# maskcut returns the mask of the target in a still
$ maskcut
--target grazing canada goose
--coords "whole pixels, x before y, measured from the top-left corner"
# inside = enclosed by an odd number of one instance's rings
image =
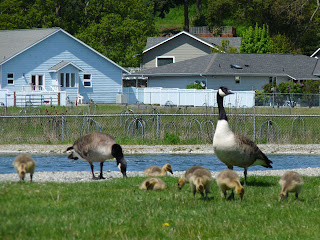
[[[208,198],[208,193],[210,193],[210,190],[211,184],[213,180],[210,170],[206,168],[202,168],[204,169],[197,169],[193,172],[189,178],[189,182],[192,190],[193,192],[194,198],[197,191],[204,197],[204,191],[206,195],[206,198]]]
[[[233,133],[229,127],[227,116],[223,104],[223,97],[233,93],[226,87],[220,87],[217,93],[217,100],[219,112],[219,119],[217,123],[213,140],[213,145],[214,151],[219,160],[226,164],[228,168],[232,170],[234,165],[243,168],[244,168],[244,185],[246,185],[247,170],[249,166],[261,165],[267,168],[272,168],[271,164],[272,162],[268,158],[258,147],[254,142],[243,136],[239,135]]]
[[[301,190],[304,183],[304,182],[300,175],[296,172],[292,171],[289,171],[285,173],[280,180],[279,183],[281,187],[281,192],[279,195],[279,201],[281,201],[285,196],[286,200],[288,197],[288,193],[290,192],[295,193],[296,199],[298,199],[298,196]]]
[[[162,190],[166,188],[166,185],[164,181],[158,178],[146,178],[142,183],[139,188],[143,190]]]
[[[177,183],[179,190],[183,189],[181,188],[186,184],[184,183],[189,183],[190,176],[192,175],[195,170],[200,169],[205,169],[201,166],[194,166],[190,168],[186,170],[186,171],[179,179]]]
[[[19,154],[15,159],[13,163],[13,165],[18,173],[21,180],[24,180],[26,173],[30,173],[30,181],[32,181],[33,174],[36,166],[36,164],[34,160],[30,155],[26,154]]]
[[[231,190],[232,191],[229,197],[228,196],[228,200],[232,199],[233,201],[234,197],[234,193],[233,190],[235,189],[241,200],[242,200],[244,193],[244,189],[240,182],[240,179],[236,172],[235,172],[232,170],[227,169],[219,173],[216,179],[216,181],[220,189],[222,194],[223,194],[224,198],[227,198],[227,190]]]
[[[123,154],[121,146],[115,142],[114,138],[106,133],[97,132],[85,135],[74,142],[73,146],[68,148],[67,151],[73,151],[67,158],[76,160],[79,159],[89,162],[91,168],[92,174],[92,178],[96,180],[97,179],[105,179],[103,176],[103,163],[109,159],[116,158],[118,168],[119,168],[123,176],[126,177],[126,172],[127,164]],[[100,173],[99,177],[95,177],[93,169],[93,162],[100,162]]]
[[[144,170],[144,176],[165,176],[167,175],[167,171],[173,174],[172,169],[172,168],[171,164],[166,163],[162,168],[158,166],[151,166],[149,167]]]

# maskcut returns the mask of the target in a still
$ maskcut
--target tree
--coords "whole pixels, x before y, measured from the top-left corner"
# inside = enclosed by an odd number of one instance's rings
[[[245,53],[270,53],[271,51],[271,44],[268,27],[266,28],[264,24],[262,28],[257,25],[259,24],[256,24],[255,28],[250,27],[244,32],[241,44],[240,51],[240,52]]]

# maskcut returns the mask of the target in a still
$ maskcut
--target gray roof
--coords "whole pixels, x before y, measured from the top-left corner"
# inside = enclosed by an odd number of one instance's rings
[[[59,62],[59,63],[55,65],[50,68],[49,67],[49,72],[57,72],[65,67],[69,65],[73,65],[73,66],[81,71],[83,71],[82,69],[73,63],[69,61],[63,61]]]
[[[45,28],[43,29],[33,29],[11,30],[0,30],[0,63],[4,62],[18,54],[22,51],[32,46],[38,42],[49,36],[61,28]]]
[[[315,79],[320,80],[315,74],[317,69],[319,70],[320,66],[317,67],[317,63],[318,59],[304,55],[272,54],[259,54],[216,53],[208,55],[184,61],[170,64],[155,68],[148,69],[137,72],[133,75],[155,76],[198,75],[247,75],[276,76],[289,76],[297,80],[310,79]],[[239,70],[236,65],[241,67]]]
[[[189,34],[207,43],[211,45],[220,46],[221,46],[222,40],[228,40],[233,47],[237,48],[238,52],[240,49],[241,41],[241,37],[201,37],[187,33]],[[147,39],[147,43],[145,48],[146,50],[160,43],[169,39],[169,37],[148,37]],[[181,34],[181,33],[182,32],[178,33]],[[176,33],[175,37],[177,35]]]

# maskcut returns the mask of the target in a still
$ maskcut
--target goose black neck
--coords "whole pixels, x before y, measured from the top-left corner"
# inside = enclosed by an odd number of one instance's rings
[[[217,100],[219,112],[219,120],[224,120],[228,121],[224,106],[223,105],[223,97],[220,96],[218,91],[217,96]]]

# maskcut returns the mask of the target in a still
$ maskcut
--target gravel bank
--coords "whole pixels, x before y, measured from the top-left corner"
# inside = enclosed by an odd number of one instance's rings
[[[124,154],[162,154],[166,153],[171,154],[214,154],[211,145],[159,145],[153,146],[139,145],[139,146],[123,145]],[[85,171],[77,172],[73,171],[66,172],[35,172],[34,177],[34,182],[84,182],[91,181],[91,171]],[[17,154],[25,152],[31,154],[66,154],[65,151],[69,145],[0,145],[0,153],[4,154],[6,153]],[[320,155],[320,145],[315,144],[311,145],[286,145],[264,144],[259,146],[260,149],[267,154],[309,154]],[[274,170],[252,171],[251,172],[249,167],[248,175],[263,176],[281,176],[286,170]],[[316,168],[292,169],[305,176],[320,176],[320,167]],[[19,179],[18,174],[0,174],[0,181],[18,181]],[[122,177],[121,172],[112,171],[103,173],[107,180]],[[143,172],[139,171],[135,172],[127,172],[128,177],[139,176],[143,176]],[[184,173],[181,171],[177,171],[171,176],[179,177]],[[212,171],[213,176],[216,177],[219,172]],[[242,176],[243,172],[238,170],[238,174]],[[29,174],[26,179],[28,182],[29,178]],[[99,175],[97,171],[95,175]]]

